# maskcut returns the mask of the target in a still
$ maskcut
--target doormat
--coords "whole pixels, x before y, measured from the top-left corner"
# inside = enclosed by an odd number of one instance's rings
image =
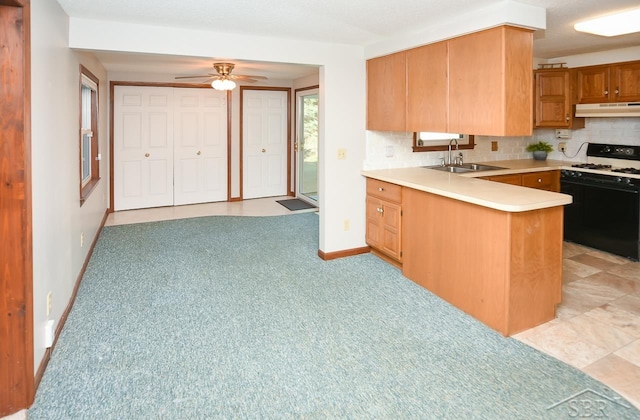
[[[291,211],[316,208],[318,207],[308,203],[302,200],[298,199],[288,199],[286,200],[277,200],[277,202],[285,207]]]

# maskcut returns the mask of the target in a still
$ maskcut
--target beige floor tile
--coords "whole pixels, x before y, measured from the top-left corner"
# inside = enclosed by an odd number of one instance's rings
[[[563,286],[563,292],[573,293],[575,295],[600,301],[604,303],[622,297],[628,293],[620,289],[623,282],[631,291],[633,286],[626,283],[635,283],[631,280],[623,279],[603,272],[599,272],[592,275]],[[617,284],[615,280],[620,280]]]
[[[608,270],[610,273],[618,275],[618,276],[634,280],[640,282],[640,264],[633,262],[629,262],[626,264],[620,265],[612,268]]]
[[[629,259],[602,251],[591,249],[589,249],[585,252],[588,254],[611,262],[616,263],[621,265],[629,263],[630,261]]]
[[[640,339],[632,342],[615,352],[614,354],[634,364],[640,368]],[[640,388],[640,383],[638,385]]]
[[[577,335],[584,341],[594,344],[610,353],[615,351],[631,343],[637,339],[635,335],[613,325],[598,320],[592,317],[585,315],[581,315],[566,321],[574,330]]]
[[[627,295],[622,297],[611,302],[611,305],[616,306],[626,311],[630,312],[636,316],[640,316],[640,297],[630,296],[632,295]]]
[[[606,384],[628,400],[637,407],[640,407],[640,367],[637,366],[618,356],[612,354],[584,368],[583,371]]]
[[[599,286],[605,289],[614,290],[622,294],[633,294],[640,293],[640,282],[619,276],[611,273],[607,271],[608,272],[602,272],[596,273],[581,280],[585,284],[589,284],[593,286]]]
[[[563,242],[563,258],[570,258],[576,255],[583,254],[594,250],[574,243],[568,242]]]
[[[541,332],[534,336],[527,337],[527,341],[534,347],[558,359],[579,369],[589,365],[609,354],[609,351],[597,345],[591,343],[583,339],[580,334],[576,332],[575,327],[567,322],[562,322],[551,327]]]
[[[146,209],[121,211],[112,213],[108,216],[105,226],[148,222],[220,215],[247,216],[272,216],[289,215],[294,213],[311,212],[317,212],[319,209],[311,209],[292,212],[277,202],[277,200],[288,199],[294,198],[289,196],[281,196],[247,200],[232,202],[221,202],[192,205],[174,206]]]
[[[565,318],[568,316],[582,314],[601,306],[614,300],[621,297],[619,294],[615,295],[607,291],[603,292],[601,288],[596,287],[592,287],[591,290],[587,290],[587,285],[576,281],[568,284],[563,285],[562,300],[561,304],[557,307],[557,316],[561,316]]]
[[[570,260],[578,262],[589,266],[595,268],[605,271],[610,269],[622,265],[619,263],[610,261],[591,254],[580,254],[570,258]]]
[[[586,313],[584,315],[604,323],[617,327],[634,336],[640,338],[640,317],[617,306],[610,304],[605,304]]]
[[[583,278],[601,271],[600,269],[575,261],[571,259],[563,259],[563,272],[568,272]]]
[[[562,280],[563,284],[571,283],[571,282],[582,279],[584,277],[579,276],[571,271],[563,268]]]

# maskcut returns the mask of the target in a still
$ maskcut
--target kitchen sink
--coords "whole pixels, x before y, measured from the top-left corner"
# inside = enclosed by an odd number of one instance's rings
[[[506,169],[504,168],[490,165],[475,163],[465,163],[467,164],[460,165],[430,166],[426,168],[433,169],[447,172],[456,173],[460,173],[473,172],[493,170]]]

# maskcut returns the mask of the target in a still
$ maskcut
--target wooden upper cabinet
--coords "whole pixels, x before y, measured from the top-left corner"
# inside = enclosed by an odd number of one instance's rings
[[[591,66],[578,68],[577,71],[578,103],[628,102],[640,101],[640,61],[635,62],[619,63],[608,65]]]
[[[448,128],[448,46],[447,42],[439,42],[407,51],[406,59],[407,71],[407,96],[406,131],[413,132],[427,131],[442,132],[447,132]]]
[[[533,57],[532,52],[533,40],[532,31],[508,26],[502,26],[449,40],[449,131],[481,135],[516,136],[532,134],[533,126]]]
[[[610,94],[609,91],[609,66],[596,66],[592,67],[577,68],[577,77],[578,99],[578,103],[595,103],[608,102]]]
[[[631,102],[640,101],[640,62],[628,63],[618,64],[612,67],[611,74],[612,86],[614,87],[615,101],[618,102]]]
[[[406,52],[401,52],[373,59],[367,60],[367,129],[382,131],[405,131],[406,89]]]
[[[574,118],[573,103],[574,90],[572,87],[572,80],[574,75],[570,69],[546,69],[544,70],[538,70],[534,72],[535,95],[534,122],[535,127],[564,128],[584,128],[584,118]]]

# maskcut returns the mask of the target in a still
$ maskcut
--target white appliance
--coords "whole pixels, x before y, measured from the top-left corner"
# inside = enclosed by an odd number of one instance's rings
[[[623,103],[610,103],[588,104],[576,104],[575,117],[640,117],[640,102],[627,102]]]

